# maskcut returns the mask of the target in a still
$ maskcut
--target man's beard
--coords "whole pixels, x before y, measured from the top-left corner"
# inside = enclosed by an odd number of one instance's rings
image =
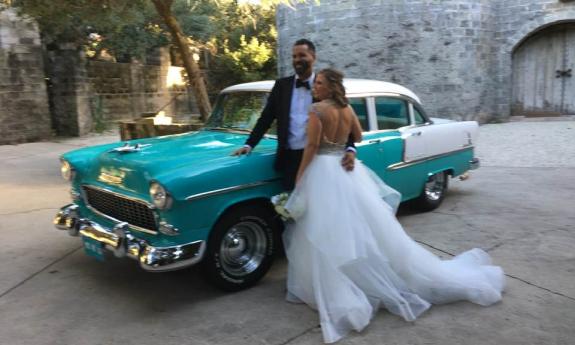
[[[301,75],[305,73],[305,72],[309,70],[310,66],[309,62],[305,61],[302,61],[297,64],[295,64],[293,65],[294,69],[296,72],[296,74]]]

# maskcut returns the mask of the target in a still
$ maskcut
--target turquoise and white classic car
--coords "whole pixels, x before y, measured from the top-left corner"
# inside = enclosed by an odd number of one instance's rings
[[[95,146],[68,152],[61,157],[61,173],[71,184],[72,203],[61,208],[54,220],[56,227],[82,239],[86,253],[102,260],[112,252],[117,257],[127,257],[137,260],[144,270],[157,272],[180,269],[199,263],[207,278],[216,285],[227,290],[238,290],[251,286],[261,279],[269,269],[277,252],[281,250],[280,235],[283,228],[282,220],[274,211],[270,198],[282,192],[281,177],[273,168],[276,140],[272,128],[250,155],[237,157],[229,154],[243,145],[262,108],[273,85],[273,80],[231,86],[220,93],[207,126],[196,132]],[[445,197],[449,177],[465,176],[469,170],[478,167],[479,161],[474,156],[474,145],[479,127],[475,121],[460,122],[431,118],[426,115],[417,96],[406,88],[396,84],[371,80],[347,79],[344,83],[350,103],[364,128],[363,141],[357,145],[357,156],[389,185],[401,193],[402,199],[423,210],[437,208]]]

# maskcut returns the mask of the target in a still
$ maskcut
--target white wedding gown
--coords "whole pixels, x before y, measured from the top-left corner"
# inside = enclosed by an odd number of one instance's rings
[[[381,307],[410,321],[414,320],[433,304],[465,300],[486,306],[500,301],[504,285],[504,273],[500,267],[491,265],[489,254],[480,249],[469,250],[449,260],[442,260],[411,239],[394,216],[399,200],[399,193],[389,187],[358,160],[352,172],[344,171],[340,163],[343,152],[342,146],[324,142],[286,204],[286,209],[296,216],[296,222],[288,225],[284,235],[285,248],[288,260],[287,299],[292,302],[304,302],[319,312],[321,329],[326,343],[338,341],[352,330],[361,331]]]

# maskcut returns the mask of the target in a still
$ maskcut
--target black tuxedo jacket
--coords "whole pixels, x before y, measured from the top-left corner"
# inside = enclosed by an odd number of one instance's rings
[[[284,152],[288,147],[288,133],[289,129],[291,101],[295,79],[294,75],[276,80],[260,117],[246,142],[246,144],[254,148],[259,142],[268,129],[270,128],[274,120],[277,121],[277,136],[278,142],[276,159],[275,164],[275,168],[279,170],[283,170],[284,162],[283,163]]]
[[[295,76],[293,75],[288,77],[277,79],[272,89],[266,104],[251,134],[245,144],[254,148],[259,142],[272,124],[274,120],[277,121],[277,136],[278,142],[276,160],[274,166],[276,169],[282,171],[285,167],[285,152],[288,148],[288,140],[290,120],[290,112],[292,95],[295,81]],[[353,141],[350,134],[350,139],[347,145],[353,147]]]

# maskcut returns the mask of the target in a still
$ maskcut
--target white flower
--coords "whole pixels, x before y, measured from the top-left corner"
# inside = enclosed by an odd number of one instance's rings
[[[285,207],[290,195],[288,193],[284,192],[277,195],[272,196],[271,201],[274,206],[275,211],[279,214],[283,221],[292,221],[293,219],[289,212]]]
[[[89,39],[95,41],[100,41],[102,38],[100,34],[96,33],[92,32],[94,33],[90,33],[88,36]]]

